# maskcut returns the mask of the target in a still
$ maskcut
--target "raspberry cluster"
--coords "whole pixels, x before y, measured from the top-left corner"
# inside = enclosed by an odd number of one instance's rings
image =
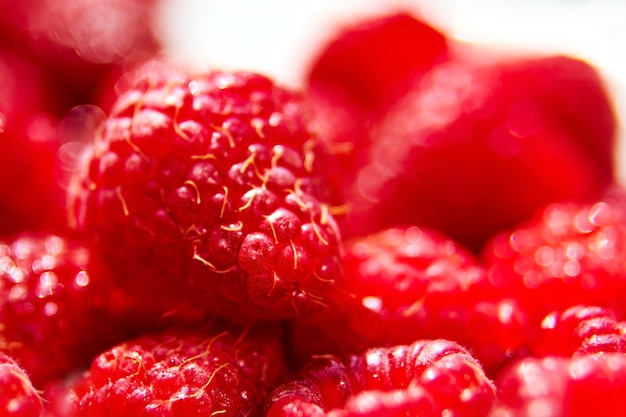
[[[246,417],[490,417],[623,415],[626,378],[626,191],[616,178],[613,156],[619,125],[607,81],[593,64],[573,56],[495,52],[457,41],[409,11],[397,10],[340,28],[320,50],[311,52],[299,92],[253,69],[190,69],[166,57],[150,18],[158,4],[152,0],[64,1],[6,1],[0,1],[0,143],[3,149],[0,174],[0,415],[10,417]]]

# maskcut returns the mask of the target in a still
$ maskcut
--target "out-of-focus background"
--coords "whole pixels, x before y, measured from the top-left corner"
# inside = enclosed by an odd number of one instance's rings
[[[507,51],[568,53],[585,59],[597,66],[606,79],[614,97],[621,120],[626,120],[626,1],[618,0],[164,0],[160,15],[160,22],[165,43],[171,55],[192,65],[255,70],[271,76],[283,84],[297,88],[300,84],[304,68],[314,51],[332,36],[337,28],[358,19],[398,7],[410,9],[450,36],[460,40]],[[616,154],[618,159],[620,179],[626,183],[626,140],[622,132]]]

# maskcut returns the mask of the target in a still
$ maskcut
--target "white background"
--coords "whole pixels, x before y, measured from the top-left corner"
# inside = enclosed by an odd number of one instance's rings
[[[281,84],[298,88],[301,82],[304,68],[311,56],[333,33],[337,26],[400,6],[410,9],[450,36],[460,40],[496,48],[569,53],[588,60],[598,67],[607,80],[621,119],[626,121],[626,1],[616,0],[258,0],[165,0],[161,15],[164,41],[172,56],[192,65],[252,70],[272,76]],[[616,153],[619,179],[626,184],[626,140],[621,132]]]

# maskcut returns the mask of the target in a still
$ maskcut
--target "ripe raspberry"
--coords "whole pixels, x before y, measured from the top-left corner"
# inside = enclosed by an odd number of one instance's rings
[[[346,202],[343,194],[345,186],[351,182],[370,143],[369,127],[384,114],[390,104],[404,94],[409,85],[431,68],[446,60],[448,55],[448,41],[445,35],[408,11],[399,10],[388,14],[378,15],[356,21],[352,24],[337,28],[331,39],[312,57],[306,76],[307,95],[317,122],[315,127],[320,133],[320,149],[318,161],[323,165],[329,192],[329,201],[334,205],[341,206]]]
[[[531,348],[534,355],[541,356],[567,356],[585,354],[617,352],[626,353],[626,323],[618,322],[613,310],[595,306],[584,306],[578,305],[561,312],[554,312],[546,316],[541,325],[541,329]]]
[[[5,236],[17,233],[26,229],[43,229],[55,232],[65,229],[65,202],[64,191],[61,185],[61,172],[58,167],[57,153],[60,143],[57,127],[58,121],[49,111],[52,97],[43,84],[41,71],[30,62],[4,51],[0,51],[0,142],[2,146],[2,161],[0,165],[0,216],[3,220],[0,224],[0,235]]]
[[[624,411],[623,399],[626,394],[626,355],[619,352],[601,355],[582,355],[569,358],[559,357],[527,358],[516,363],[495,381],[498,388],[498,401],[489,415],[491,417],[523,417],[550,416],[569,417],[614,416],[623,415]]]
[[[334,286],[338,249],[338,234],[334,220],[319,191],[317,175],[312,169],[316,141],[309,129],[298,97],[263,76],[250,73],[211,72],[193,77],[172,69],[149,74],[120,97],[97,137],[93,151],[86,156],[83,169],[76,177],[70,201],[71,213],[79,229],[94,237],[94,244],[123,279],[110,284],[136,295],[150,289],[146,305],[162,303],[165,310],[175,308],[182,300],[196,296],[202,306],[233,319],[292,317],[322,303]]]
[[[288,338],[297,362],[302,362],[312,355],[330,353],[348,354],[360,353],[368,348],[410,343],[415,340],[441,338],[453,340],[470,349],[490,374],[515,355],[524,342],[529,331],[526,317],[512,299],[490,297],[486,292],[478,291],[481,285],[489,285],[486,271],[470,252],[450,239],[434,231],[413,226],[389,229],[363,238],[347,241],[341,265],[345,276],[331,307],[307,318],[290,323]]]
[[[376,112],[403,93],[413,79],[446,59],[448,54],[448,41],[445,35],[410,12],[400,10],[396,12],[370,17],[339,28],[327,44],[322,47],[310,64],[306,77],[310,89],[322,94],[326,91],[337,91],[349,97],[351,101],[363,104],[372,111]]]
[[[43,409],[43,403],[41,398],[33,386],[26,373],[13,359],[1,352],[0,353],[0,409],[3,410],[0,414],[7,417],[38,417],[42,415]]]
[[[346,236],[361,235],[395,225],[415,224],[440,230],[477,252],[492,234],[526,220],[545,204],[562,200],[586,200],[597,198],[612,179],[612,167],[591,154],[588,144],[591,139],[571,127],[576,123],[563,120],[566,114],[573,119],[586,119],[593,111],[574,112],[568,101],[544,100],[543,85],[550,84],[552,90],[567,90],[571,100],[582,100],[587,96],[576,97],[575,81],[564,82],[560,70],[535,76],[531,70],[515,77],[509,75],[515,69],[528,63],[481,65],[456,60],[436,67],[390,110],[383,121],[372,129],[372,143],[366,151],[365,160],[344,193],[350,210],[341,225]],[[607,135],[614,130],[603,125],[594,129],[593,141],[599,135]],[[578,60],[560,58],[574,67],[582,65]],[[598,143],[613,143],[613,138],[603,136]],[[578,83],[590,82],[583,77]]]
[[[337,357],[328,355],[315,358],[305,365],[296,378],[277,387],[269,398],[268,417],[320,416],[335,417],[359,417],[380,415],[391,416],[419,415],[424,417],[445,415],[466,416],[485,415],[495,398],[495,386],[484,374],[478,361],[458,344],[444,340],[426,340],[414,342],[410,345],[371,349],[358,356]]]
[[[285,377],[286,369],[283,362],[283,352],[280,341],[280,334],[276,328],[262,326],[243,329],[223,327],[216,325],[202,331],[179,328],[143,336],[117,345],[105,351],[95,358],[83,377],[73,382],[73,391],[64,397],[73,402],[68,417],[76,415],[132,417],[157,416],[186,417],[217,415],[236,416],[241,415],[258,416],[264,399],[269,391]]]
[[[614,309],[618,317],[623,317],[626,311],[623,304],[626,275],[625,255],[626,245],[626,201],[620,189],[614,194],[609,192],[604,198],[588,204],[556,203],[548,206],[536,218],[510,231],[499,234],[485,247],[483,258],[489,269],[489,274],[491,285],[505,296],[514,297],[528,314],[534,325],[539,325],[546,315],[554,311],[561,311],[579,304]]]
[[[93,356],[110,344],[126,336],[121,326],[114,325],[113,318],[117,317],[117,324],[130,320],[124,310],[114,314],[113,310],[122,308],[120,300],[111,291],[99,285],[102,280],[98,275],[103,273],[85,246],[72,240],[54,235],[23,234],[13,240],[0,243],[0,352],[7,352],[27,371],[35,386],[40,387],[51,378],[59,376],[77,367],[87,365]]]
[[[327,91],[322,93],[310,92],[307,96],[307,102],[311,110],[313,129],[318,133],[320,148],[315,162],[322,172],[329,203],[333,209],[333,213],[338,217],[343,214],[341,210],[344,209],[345,201],[344,190],[353,180],[354,175],[361,163],[362,155],[370,143],[369,129],[370,125],[368,112],[361,104],[352,102],[350,98],[338,92]]]
[[[0,4],[0,41],[3,45],[37,62],[38,66],[44,69],[47,76],[47,85],[56,88],[60,111],[66,111],[76,105],[92,102],[94,89],[107,74],[117,66],[142,59],[159,49],[160,45],[155,28],[156,8],[160,0],[68,0],[61,2],[54,0],[2,0]]]
[[[563,55],[556,55],[526,59],[518,59],[506,65],[502,72],[501,90],[500,94],[509,102],[522,99],[532,100],[544,113],[548,114],[571,132],[575,133],[585,151],[595,162],[595,167],[608,177],[612,177],[615,163],[613,158],[618,125],[614,97],[607,88],[606,80],[593,64],[583,60]]]

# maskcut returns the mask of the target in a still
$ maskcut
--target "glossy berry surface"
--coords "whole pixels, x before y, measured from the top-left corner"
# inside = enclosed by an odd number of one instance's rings
[[[51,112],[54,96],[47,90],[43,80],[44,72],[31,62],[3,49],[0,53],[0,142],[2,149],[0,168],[0,216],[3,220],[0,224],[0,236],[12,235],[26,228],[47,230],[55,233],[65,229],[65,205],[61,165],[56,153],[61,144],[57,126],[59,121]]]
[[[624,313],[622,297],[626,277],[622,253],[625,248],[625,207],[622,192],[617,192],[590,204],[560,203],[550,205],[533,220],[510,231],[500,233],[485,248],[483,257],[489,269],[490,281],[498,291],[515,296],[534,322],[539,323],[551,311],[564,310],[579,304],[593,305],[613,309],[619,317]]]
[[[13,240],[0,242],[0,351],[10,355],[23,367],[38,389],[47,381],[89,363],[93,356],[110,344],[127,336],[121,325],[122,313],[114,310],[122,307],[110,292],[98,283],[103,272],[86,247],[79,242],[55,235],[22,234]]]
[[[485,48],[463,42],[407,9],[390,9],[366,19],[367,10],[323,21],[326,32],[297,45],[301,73],[299,90],[288,88],[253,68],[193,67],[186,47],[216,41],[224,47],[234,38],[220,31],[221,38],[196,36],[191,24],[183,3],[143,0],[0,0],[0,350],[0,417],[585,417],[626,415],[626,191],[619,182],[617,93],[593,64],[577,57]],[[162,18],[183,17],[181,35],[194,33],[183,47],[161,48],[155,12]],[[253,13],[250,17],[264,29],[274,29],[272,22]],[[220,21],[240,35],[240,22]],[[293,41],[291,32],[278,35]]]
[[[59,3],[53,0],[1,0],[0,5],[0,41],[6,49],[21,55],[34,62],[45,72],[46,83],[56,96],[56,108],[61,116],[74,106],[90,103],[94,98],[94,91],[114,68],[144,59],[160,49],[156,26],[156,9],[160,0],[108,0],[104,1],[84,0],[70,0]]]
[[[499,389],[498,401],[489,415],[491,417],[559,416],[568,417],[621,415],[625,410],[622,399],[626,391],[626,355],[619,353],[601,355],[581,355],[570,358],[560,357],[528,358],[516,363],[495,381]]]
[[[278,387],[271,395],[268,417],[320,416],[337,417],[381,415],[398,416],[405,415],[436,416],[446,413],[462,416],[480,415],[488,411],[495,398],[495,386],[484,374],[479,363],[464,349],[456,343],[444,340],[426,340],[415,342],[409,345],[369,349],[361,355],[341,357],[323,356],[313,359],[302,368],[298,377]]]
[[[612,89],[608,79],[603,75],[599,67],[583,59],[565,55],[537,56],[527,59],[514,59],[503,66],[500,95],[508,104],[527,99],[536,104],[540,112],[546,114],[575,135],[581,146],[586,149],[586,153],[595,161],[595,165],[602,175],[612,177],[615,166],[614,159],[618,135],[619,123]]]
[[[415,340],[440,338],[454,340],[469,348],[485,367],[492,371],[514,356],[522,344],[528,331],[528,321],[514,298],[492,297],[489,291],[483,291],[481,287],[490,285],[486,270],[471,252],[449,238],[433,230],[410,226],[392,228],[361,238],[346,241],[341,265],[346,279],[338,288],[333,305],[318,314],[292,323],[290,327],[290,342],[300,357],[331,352],[345,354],[362,352],[367,348],[410,343]]]
[[[448,41],[447,36],[409,11],[397,11],[399,12],[365,18],[352,22],[347,22],[342,26],[337,28],[335,35],[330,37],[329,42],[320,49],[308,68],[307,75],[308,88],[319,93],[326,91],[339,91],[353,102],[358,103],[375,112],[401,95],[414,78],[447,59],[448,53]]]
[[[408,88],[430,70],[448,59],[451,54],[448,36],[409,10],[399,10],[394,12],[338,22],[332,35],[312,56],[306,70],[304,86],[317,122],[316,127],[320,134],[320,152],[319,163],[323,165],[330,201],[342,209],[345,203],[344,188],[351,183],[363,160],[371,143],[369,130],[372,124],[384,116],[390,106],[406,93]]]
[[[539,356],[565,356],[619,352],[626,353],[626,323],[618,321],[615,314],[612,310],[596,306],[589,306],[577,305],[562,311],[558,311],[551,313],[545,317],[541,324],[541,328],[537,337],[532,346],[533,354]]]
[[[269,390],[283,378],[286,371],[278,331],[271,328],[255,328],[241,329],[215,326],[211,326],[205,331],[177,329],[151,334],[116,345],[97,356],[82,377],[73,382],[73,394],[65,397],[73,401],[73,410],[69,415],[109,416],[114,415],[121,417],[139,416],[188,417],[214,415],[237,416],[241,415],[258,416],[263,399]]]
[[[561,120],[544,101],[543,94],[536,93],[546,81],[532,71],[511,81],[508,65],[476,63],[460,60],[453,60],[436,67],[422,78],[386,114],[384,120],[371,129],[371,144],[366,148],[358,169],[345,189],[345,202],[349,210],[341,225],[346,236],[362,235],[395,225],[415,224],[439,230],[477,252],[493,234],[526,220],[546,204],[562,200],[583,201],[597,198],[603,189],[612,182],[612,166],[592,155],[589,149],[591,139]],[[606,129],[597,128],[592,136],[605,147],[610,149],[613,139],[611,125]],[[552,89],[561,88],[573,95],[579,90],[570,91],[570,82],[559,85],[560,79],[554,74]],[[582,112],[574,117],[582,120],[593,112]],[[571,60],[572,65],[581,65],[577,60]]]
[[[12,358],[1,352],[0,353],[0,405],[3,416],[18,417],[39,417],[43,412],[44,408],[42,399],[30,380],[26,373]]]
[[[92,151],[86,156],[81,173],[76,176],[71,201],[73,220],[81,231],[94,237],[93,241],[109,263],[120,265],[126,276],[135,275],[131,282],[113,283],[127,289],[151,288],[151,303],[170,303],[174,309],[181,298],[197,293],[201,304],[222,315],[228,309],[232,319],[244,321],[255,318],[293,317],[315,307],[333,287],[338,253],[338,232],[313,170],[316,138],[307,128],[307,119],[296,95],[274,84],[272,80],[258,74],[214,72],[193,76],[174,70],[162,70],[141,79],[119,98],[96,138]]]

